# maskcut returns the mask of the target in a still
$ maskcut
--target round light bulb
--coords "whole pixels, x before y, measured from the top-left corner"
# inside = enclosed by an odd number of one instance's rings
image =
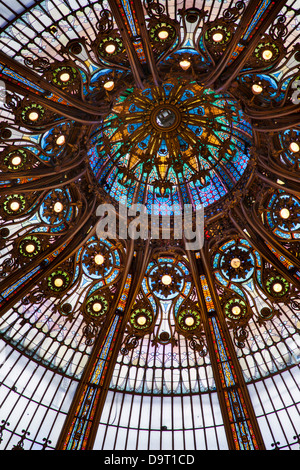
[[[264,60],[269,61],[273,56],[273,52],[271,50],[267,49],[265,51],[264,49],[262,56]]]
[[[289,147],[290,150],[294,153],[298,153],[300,151],[300,147],[298,143],[296,142],[292,142]]]
[[[99,302],[95,302],[92,307],[92,308],[94,312],[98,312],[101,311],[102,307],[100,303]]]
[[[33,122],[38,120],[39,116],[39,113],[35,111],[31,111],[28,116],[29,120],[33,121]]]
[[[238,306],[234,306],[232,309],[232,311],[233,315],[234,315],[238,316],[241,312],[241,308]]]
[[[236,258],[233,258],[231,261],[231,266],[235,269],[239,268],[241,264],[241,263],[240,259]]]
[[[54,280],[54,285],[57,287],[61,287],[63,284],[63,279],[59,277]]]
[[[63,210],[63,204],[60,202],[56,202],[54,205],[54,209],[53,207],[54,212],[59,213]]]
[[[20,156],[17,155],[13,157],[11,161],[14,166],[16,166],[20,164],[21,162],[22,161]]]
[[[96,256],[95,254],[94,260],[97,265],[100,265],[104,263],[104,258],[101,254],[97,254]]]
[[[275,293],[276,292],[278,293],[282,291],[283,287],[281,283],[276,283],[273,285],[273,289]]]
[[[284,219],[288,219],[290,215],[290,211],[286,208],[282,208],[284,209],[281,209],[280,214],[280,216]]]
[[[184,70],[186,70],[191,66],[191,62],[188,60],[185,59],[179,62],[181,63],[179,63],[180,67]]]
[[[19,202],[15,201],[13,201],[12,203],[11,201],[10,208],[13,211],[18,211],[20,207],[20,206]]]
[[[70,74],[68,72],[65,72],[61,73],[59,77],[60,79],[60,81],[65,82],[69,81],[70,79]]]
[[[65,137],[64,135],[60,135],[56,140],[56,144],[60,146],[64,144],[65,142]]]
[[[162,40],[164,40],[168,38],[169,34],[169,32],[167,30],[163,29],[158,32],[158,37]]]
[[[162,279],[162,283],[167,286],[168,284],[169,286],[172,282],[172,279],[170,275],[163,275],[161,281]]]
[[[105,47],[105,51],[109,54],[113,54],[115,52],[116,48],[115,44],[109,44]]]
[[[32,243],[28,243],[25,248],[26,252],[29,253],[33,253],[35,251],[35,247]]]
[[[261,85],[259,84],[253,84],[252,88],[252,92],[257,95],[262,93],[263,89]]]
[[[105,82],[103,86],[107,91],[112,91],[114,87],[114,81],[110,80],[106,82]]]
[[[144,326],[146,324],[147,320],[147,318],[143,315],[142,315],[138,317],[137,320],[136,319],[138,325],[140,326]]]
[[[186,326],[190,327],[194,325],[195,321],[194,317],[190,316],[187,316],[184,321]]]
[[[213,35],[213,40],[216,42],[220,42],[222,41],[224,36],[223,37],[223,33],[219,32],[215,33]]]

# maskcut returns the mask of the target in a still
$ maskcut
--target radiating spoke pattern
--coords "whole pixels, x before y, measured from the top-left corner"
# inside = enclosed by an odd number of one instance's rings
[[[300,269],[299,250],[300,228],[300,110],[299,0],[218,0],[132,0],[6,1],[0,0],[0,448],[7,450],[212,450],[299,449],[299,389]],[[198,222],[195,213],[203,208],[203,243],[193,250],[176,224],[188,206],[193,212],[191,224]],[[130,209],[143,206],[145,218],[137,224]],[[104,225],[111,215],[114,223]]]

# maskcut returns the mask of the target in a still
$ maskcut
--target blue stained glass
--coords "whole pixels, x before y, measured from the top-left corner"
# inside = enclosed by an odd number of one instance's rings
[[[185,101],[193,97],[194,95],[194,93],[192,91],[188,90],[184,92],[180,100],[181,101]]]
[[[174,87],[174,85],[172,84],[164,84],[163,87],[164,90],[167,97],[168,97],[171,91]]]
[[[225,182],[226,186],[231,189],[232,187],[233,189],[234,184],[229,177],[225,172],[220,165],[217,165],[216,167],[216,171],[218,172],[221,177],[222,181]],[[235,171],[233,172],[232,172],[235,177],[236,175],[236,171]],[[235,178],[236,180],[238,179],[236,178]]]
[[[132,12],[130,5],[130,2],[125,0],[121,0],[124,10],[126,14],[126,17],[130,26],[131,31],[133,36],[135,36],[137,35],[137,31],[135,26],[135,22],[133,17]]]
[[[143,109],[139,107],[134,103],[130,105],[129,110],[131,112],[142,112],[143,110]],[[141,122],[140,125],[142,124]]]
[[[150,188],[148,189],[146,205],[148,213],[151,213],[151,208],[153,203],[154,197],[153,193],[150,189]],[[141,202],[143,202],[142,200]]]
[[[188,124],[188,128],[190,129],[198,136],[202,135],[203,131],[203,128],[198,126],[195,126]]]
[[[186,188],[184,184],[180,184],[180,190],[182,197],[184,205],[185,204],[189,204],[190,202],[189,197],[188,197]]]
[[[6,298],[15,291],[16,291],[17,288],[23,284],[25,284],[27,280],[31,278],[34,274],[40,270],[40,266],[39,266],[35,268],[23,277],[22,277],[14,284],[1,293],[1,298],[4,299]]]
[[[175,189],[173,188],[172,196],[173,200],[173,204],[178,204],[176,205],[181,206],[179,198],[179,195],[177,189]]]
[[[150,88],[146,88],[148,89],[143,90],[142,94],[146,97],[152,101],[153,99],[152,92]]]
[[[115,179],[110,191],[110,195],[114,198],[119,202],[123,204],[125,204],[127,201],[128,190],[122,185],[120,183],[118,179]]]
[[[236,292],[243,298],[246,300],[247,300],[247,298],[242,289],[241,289],[235,284],[230,284],[230,289]]]
[[[164,156],[166,156],[168,153],[168,148],[165,140],[163,139],[160,147],[158,151],[158,154]]]
[[[289,239],[291,238],[289,234],[287,233],[285,233],[277,229],[274,232],[274,234],[281,238]]]
[[[251,33],[252,32],[262,16],[270,4],[271,2],[271,0],[264,0],[260,7],[258,11],[252,20],[248,28],[243,37],[243,40],[247,40]]]
[[[135,187],[134,186],[130,188],[127,194],[128,205],[129,204],[130,206],[133,202],[133,200],[135,189]]]
[[[202,107],[200,106],[198,106],[194,108],[190,110],[189,109],[189,114],[191,115],[195,114],[198,115],[205,115],[205,109]]]
[[[195,207],[196,206],[201,204],[201,201],[197,190],[192,181],[189,185],[190,190],[192,195],[192,198],[194,202]]]
[[[150,136],[147,136],[143,141],[139,142],[138,146],[141,150],[145,150],[147,148],[149,140],[150,140]]]
[[[113,182],[115,179],[118,173],[118,169],[115,167],[114,167],[109,176],[106,183],[106,187],[107,185],[108,187],[113,184]]]
[[[2,74],[14,79],[39,92],[43,93],[46,91],[44,90],[35,84],[23,77],[17,73],[9,69],[5,66],[1,64],[0,65],[0,69]]]
[[[224,278],[219,272],[215,272],[215,275],[219,282],[225,286],[229,283],[224,279]]]
[[[178,140],[181,152],[182,151],[186,151],[189,147],[188,141],[187,143],[180,135],[178,138]],[[197,131],[197,134],[200,135],[200,132]]]

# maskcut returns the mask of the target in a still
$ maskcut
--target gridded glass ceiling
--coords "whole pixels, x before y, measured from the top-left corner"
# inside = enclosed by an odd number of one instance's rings
[[[299,171],[299,0],[282,2],[260,1],[115,1],[15,1],[0,3],[0,79],[6,83],[8,100],[1,108],[0,133],[0,411],[0,449],[9,450],[14,447],[27,449],[163,450],[299,449],[299,407],[300,311],[299,218],[300,214]],[[191,253],[182,242],[134,241],[96,237],[96,209],[100,202],[145,204],[150,213],[174,215],[172,207],[190,204],[195,208],[204,205],[205,227],[204,248]],[[114,47],[110,56],[106,45]]]

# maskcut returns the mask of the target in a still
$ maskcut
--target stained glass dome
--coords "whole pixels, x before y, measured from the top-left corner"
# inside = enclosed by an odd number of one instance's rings
[[[299,250],[300,224],[300,117],[300,63],[299,0],[202,0],[67,0],[17,0],[0,4],[0,450],[95,450],[109,456],[134,456],[134,450],[163,456],[169,453],[198,458],[197,450],[299,450],[300,271]],[[190,244],[190,228],[195,236],[200,233],[201,244]]]
[[[242,177],[249,161],[252,138],[252,129],[235,99],[227,94],[215,94],[212,90],[202,87],[195,82],[178,79],[163,84],[159,87],[151,86],[142,89],[128,90],[118,98],[112,110],[104,120],[103,126],[95,132],[95,147],[91,152],[91,167],[100,184],[116,200],[131,205],[134,199],[137,183],[141,180],[137,202],[144,202],[150,214],[152,209],[162,214],[171,211],[170,207],[175,204],[192,202],[195,207],[201,204],[205,207],[212,204],[230,192]]]

